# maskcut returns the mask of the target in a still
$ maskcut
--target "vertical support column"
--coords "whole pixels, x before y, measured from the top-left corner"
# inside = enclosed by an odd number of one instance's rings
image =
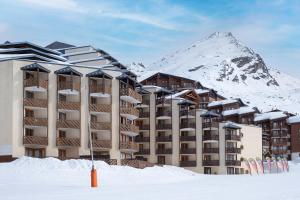
[[[222,123],[219,123],[219,174],[225,174],[227,173],[227,169],[225,163],[226,150],[225,147],[225,129],[222,127],[226,124]]]
[[[172,115],[172,165],[177,166],[179,166],[180,154],[179,154],[180,149],[179,138],[179,117],[179,109],[178,100],[174,100],[174,98],[171,103]]]
[[[197,164],[196,171],[200,173],[204,173],[204,169],[202,163],[203,156],[202,155],[202,151],[203,147],[202,142],[202,137],[203,133],[202,128],[202,117],[201,119],[200,115],[205,112],[202,110],[198,110],[197,108],[196,113],[196,119],[195,117],[196,123],[196,158]]]
[[[149,106],[150,115],[149,122],[150,126],[150,130],[149,134],[150,138],[150,151],[149,162],[152,163],[157,163],[157,159],[155,151],[156,151],[155,139],[156,123],[156,95],[153,93],[151,93],[150,96],[150,108]]]

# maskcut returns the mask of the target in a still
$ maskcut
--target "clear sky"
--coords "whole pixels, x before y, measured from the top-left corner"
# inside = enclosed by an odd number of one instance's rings
[[[268,65],[277,68],[294,75],[300,77],[300,0],[192,0],[84,0],[0,0],[0,42],[8,41],[31,41],[41,45],[46,45],[55,40],[77,45],[90,44],[107,51],[125,64],[135,61],[141,61],[146,64],[156,61],[163,56],[202,38],[207,36],[216,31],[229,31],[244,44],[253,49],[263,57]]]

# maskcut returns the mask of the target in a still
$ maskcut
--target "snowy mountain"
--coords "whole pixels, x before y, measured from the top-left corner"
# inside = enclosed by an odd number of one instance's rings
[[[146,78],[156,72],[163,72],[186,77],[197,80],[207,87],[214,88],[222,95],[228,98],[234,98],[239,97],[253,106],[257,106],[264,111],[276,108],[287,110],[294,113],[300,113],[300,80],[267,66],[262,57],[236,39],[231,33],[225,33],[217,32],[204,39],[196,42],[189,46],[164,57],[145,68],[144,64],[135,64],[128,67],[138,75],[141,80]]]

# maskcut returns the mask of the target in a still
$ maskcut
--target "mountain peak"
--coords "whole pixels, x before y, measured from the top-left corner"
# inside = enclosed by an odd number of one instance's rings
[[[209,38],[225,38],[223,37],[228,38],[235,38],[231,32],[215,32],[208,37]]]

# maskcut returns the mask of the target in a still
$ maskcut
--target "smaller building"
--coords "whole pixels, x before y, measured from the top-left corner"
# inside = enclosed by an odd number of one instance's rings
[[[289,126],[289,128],[291,135],[291,158],[292,160],[299,159],[300,155],[300,116],[292,116],[287,119],[287,122]]]

